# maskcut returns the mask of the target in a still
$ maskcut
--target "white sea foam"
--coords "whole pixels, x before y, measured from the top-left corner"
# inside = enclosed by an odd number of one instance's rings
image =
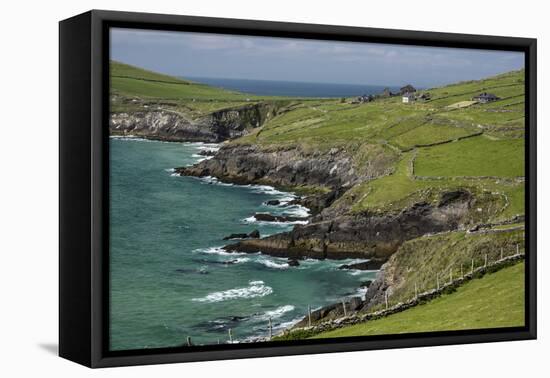
[[[218,148],[219,150],[219,144],[215,143],[199,142],[182,142],[185,144],[191,146],[197,147],[198,149],[209,148]]]
[[[289,321],[278,324],[274,326],[274,329],[278,330],[287,329],[293,326],[297,323],[302,320],[304,316],[300,316],[298,317],[293,319]]]
[[[217,144],[213,144],[209,145],[203,145],[198,147],[199,150],[206,151],[216,152],[219,151],[220,147],[219,148]]]
[[[192,252],[196,252],[208,254],[213,254],[225,256],[235,256],[244,255],[247,253],[239,252],[230,252],[226,251],[220,247],[209,247],[207,248],[202,248],[196,249]]]
[[[357,289],[357,293],[363,300],[366,294],[368,289],[365,287],[361,287]]]
[[[228,290],[210,293],[204,297],[200,298],[193,298],[192,301],[199,302],[213,303],[236,299],[245,298],[250,298],[263,297],[271,294],[274,290],[270,287],[265,285],[263,281],[250,281],[248,287],[230,289]]]
[[[310,210],[307,208],[303,206],[299,205],[293,205],[286,207],[284,210],[285,215],[288,215],[298,217],[306,217],[310,216]]]
[[[271,225],[278,225],[283,226],[299,224],[307,224],[308,222],[307,220],[291,221],[284,222],[278,221],[260,221],[255,218],[255,216],[252,216],[245,218],[241,221],[247,224],[251,224],[252,223],[262,225],[260,224]]]
[[[281,263],[275,261],[271,259],[266,258],[262,256],[256,260],[259,263],[267,267],[275,269],[285,269],[289,268],[289,264],[285,262],[281,262]]]
[[[210,176],[203,176],[205,177],[200,177],[198,178],[202,183],[207,184],[213,184],[223,186],[234,186],[234,184],[230,183],[226,183],[219,181],[216,177]]]
[[[273,195],[288,195],[287,193],[283,192],[280,191],[271,186],[265,185],[252,185],[254,186],[250,186],[252,192],[255,193]]]
[[[281,205],[286,205],[297,198],[295,195],[291,194],[288,194],[280,198],[279,199]]]
[[[132,135],[112,135],[108,137],[111,139],[115,139],[120,140],[131,141],[146,142],[150,142],[150,140],[140,137]]]
[[[365,271],[361,270],[352,270],[348,271],[348,274],[352,276],[358,276],[365,273]]]
[[[284,305],[279,307],[274,310],[270,310],[258,315],[254,316],[254,320],[265,321],[269,320],[270,319],[276,319],[282,317],[285,313],[293,311],[296,308],[292,305]]]

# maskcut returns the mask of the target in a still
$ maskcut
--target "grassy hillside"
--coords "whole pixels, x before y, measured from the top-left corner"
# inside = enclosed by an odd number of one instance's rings
[[[457,84],[440,88],[427,90],[431,95],[431,100],[418,102],[411,104],[402,104],[400,96],[377,100],[366,104],[341,103],[339,99],[319,101],[305,104],[296,104],[293,111],[284,114],[270,122],[258,135],[244,139],[240,142],[254,142],[263,144],[300,143],[332,144],[365,141],[366,138],[389,143],[402,150],[408,150],[415,146],[450,141],[469,135],[485,132],[497,138],[521,137],[523,133],[524,117],[524,71],[522,70],[483,80]],[[501,100],[486,104],[476,104],[466,108],[450,109],[446,106],[457,102],[469,100],[474,96],[485,91],[490,91],[501,97]]]
[[[181,100],[206,99],[237,100],[246,100],[247,96],[243,94],[219,88],[212,87],[207,85],[153,72],[122,63],[111,61],[111,89],[113,93],[131,96],[138,96],[148,98],[158,98],[164,100]]]
[[[441,284],[449,281],[451,277],[457,278],[469,272],[472,268],[472,261],[476,268],[484,265],[486,256],[489,263],[500,259],[501,253],[504,258],[524,251],[524,231],[521,224],[506,225],[507,229],[502,229],[497,232],[468,233],[460,231],[430,236],[425,236],[405,242],[389,260],[385,269],[385,274],[389,281],[393,283],[390,298],[391,303],[406,301],[414,297],[415,293],[415,286],[420,293],[436,288],[438,280]]]
[[[313,338],[325,338],[355,336],[360,336],[453,330],[461,330],[503,327],[517,327],[525,325],[524,312],[524,281],[525,267],[523,262],[469,282],[460,287],[453,293],[444,295],[427,303],[387,317],[319,334]]]
[[[122,112],[131,112],[163,109],[177,112],[184,116],[192,119],[197,118],[217,110],[245,105],[267,100],[273,100],[273,98],[263,98],[211,86],[146,70],[111,60],[110,64],[111,76],[111,111],[115,113]]]
[[[442,191],[465,188],[479,194],[490,192],[499,206],[484,214],[483,221],[498,222],[524,213],[524,121],[524,70],[516,71],[477,81],[469,81],[423,91],[430,93],[432,99],[403,105],[400,96],[376,99],[373,103],[354,104],[348,99],[300,99],[252,96],[152,72],[118,62],[111,62],[111,106],[113,112],[128,112],[161,109],[176,112],[189,119],[196,119],[217,110],[265,101],[278,101],[284,110],[248,135],[232,141],[235,144],[253,144],[270,150],[296,147],[306,151],[327,151],[334,148],[344,149],[352,156],[357,174],[365,173],[375,160],[392,162],[393,167],[390,175],[355,186],[339,199],[336,206],[347,208],[352,212],[399,210],[421,199],[435,202]],[[493,93],[502,98],[495,102],[458,107],[452,105],[471,100],[473,96],[486,91]]]

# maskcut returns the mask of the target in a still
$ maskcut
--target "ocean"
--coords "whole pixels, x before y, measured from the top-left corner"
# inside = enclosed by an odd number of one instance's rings
[[[350,84],[317,83],[303,82],[281,81],[238,79],[210,78],[202,77],[194,77],[188,79],[213,86],[259,96],[274,96],[307,97],[330,98],[350,97],[364,95],[373,95],[382,93],[386,86],[372,85]],[[388,86],[393,91],[398,91],[400,87]]]
[[[233,233],[247,233],[257,229],[264,236],[292,229],[293,224],[256,222],[252,215],[256,213],[307,215],[308,209],[296,205],[268,206],[266,200],[278,199],[285,203],[294,198],[294,194],[282,192],[268,186],[241,186],[222,183],[212,178],[181,177],[173,175],[172,168],[193,164],[204,158],[197,154],[203,149],[217,149],[218,145],[197,143],[172,143],[131,138],[110,138],[110,350],[125,350],[185,345],[188,336],[196,344],[214,344],[227,342],[230,328],[235,342],[246,342],[249,338],[268,335],[268,320],[272,319],[274,332],[278,332],[306,315],[308,306],[315,309],[346,297],[365,294],[359,287],[362,281],[374,278],[375,272],[338,270],[339,266],[353,260],[329,261],[303,260],[298,267],[288,267],[287,260],[260,254],[231,254],[219,248],[230,242],[221,239]]]

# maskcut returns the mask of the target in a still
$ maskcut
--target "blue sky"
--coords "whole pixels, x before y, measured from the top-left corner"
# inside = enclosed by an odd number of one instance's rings
[[[524,53],[483,50],[464,49],[330,41],[316,41],[300,39],[240,36],[197,33],[156,31],[113,28],[111,32],[111,59],[172,75],[186,77],[206,77],[267,80],[383,85],[397,86],[408,83],[421,87],[431,87],[466,80],[477,79],[524,67]]]

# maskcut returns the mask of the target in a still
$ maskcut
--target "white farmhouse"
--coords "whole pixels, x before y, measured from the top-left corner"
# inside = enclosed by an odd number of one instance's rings
[[[412,93],[404,93],[402,97],[402,102],[405,103],[412,103],[415,99],[415,95]]]

